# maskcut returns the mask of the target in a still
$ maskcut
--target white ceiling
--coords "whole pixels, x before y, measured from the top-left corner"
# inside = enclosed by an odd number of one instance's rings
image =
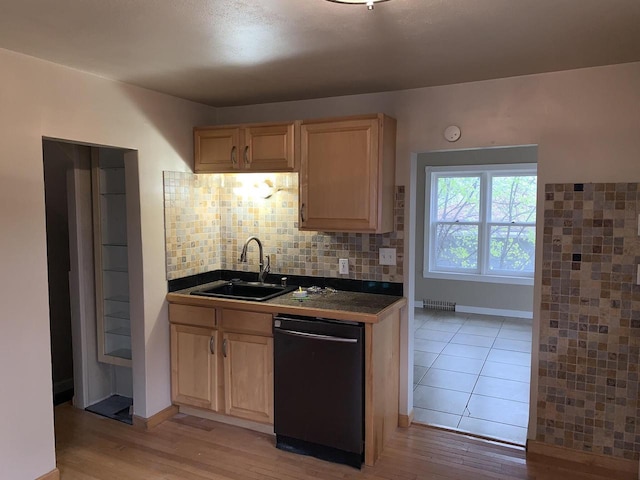
[[[602,65],[640,61],[640,0],[393,0],[378,4],[372,12],[361,6],[340,4],[321,0],[0,0],[0,47],[59,63],[73,68],[215,106],[249,104],[405,89]]]

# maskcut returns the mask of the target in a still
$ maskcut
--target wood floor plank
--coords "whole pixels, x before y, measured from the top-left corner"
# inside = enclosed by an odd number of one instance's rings
[[[62,480],[245,480],[455,480],[625,480],[633,476],[535,455],[529,459],[523,449],[441,430],[422,427],[399,428],[392,437],[376,465],[360,470],[282,451],[275,448],[274,436],[180,414],[148,431],[142,430],[77,409],[66,403],[55,408],[56,432],[56,454]]]

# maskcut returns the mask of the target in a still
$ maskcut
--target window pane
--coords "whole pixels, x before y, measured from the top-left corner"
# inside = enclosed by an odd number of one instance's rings
[[[437,177],[437,207],[436,220],[443,221],[477,222],[479,220],[480,200],[480,177]]]
[[[491,200],[491,222],[510,222],[531,223],[535,222],[537,183],[537,178],[534,174],[525,176],[496,176],[492,177]]]
[[[449,269],[453,268],[466,269],[477,269],[478,235],[478,226],[474,225],[445,224],[447,225],[438,224],[436,228],[435,263],[437,268],[442,268]]]
[[[534,269],[535,239],[535,227],[512,226],[502,227],[494,227],[490,228],[490,254],[489,269],[492,271],[499,271],[527,273],[532,273]]]

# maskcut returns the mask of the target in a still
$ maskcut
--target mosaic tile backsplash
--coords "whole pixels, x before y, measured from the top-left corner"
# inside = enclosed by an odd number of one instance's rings
[[[633,183],[549,184],[545,186],[542,286],[539,367],[539,380],[537,440],[549,444],[616,457],[636,460],[640,459],[640,408],[638,382],[640,344],[640,286],[635,284],[636,265],[640,264],[640,238],[638,234],[638,215],[640,211],[640,185]]]
[[[247,263],[240,263],[238,259],[245,240],[252,235],[258,236],[264,245],[264,254],[271,257],[271,272],[287,275],[300,275],[397,282],[403,282],[404,214],[404,186],[396,186],[395,215],[395,232],[384,234],[330,233],[298,231],[298,175],[293,173],[271,174],[231,174],[201,175],[177,172],[164,172],[167,276],[170,280],[217,269],[258,271],[258,249],[255,242],[250,243]],[[378,266],[378,251],[380,247],[396,248],[397,262],[395,266]],[[261,198],[255,195],[258,186],[263,186],[265,180],[278,190],[268,198]],[[338,258],[349,258],[349,275],[338,275]]]
[[[167,278],[171,279],[216,269],[220,264],[220,216],[218,195],[220,179],[210,175],[198,175],[175,172],[164,172],[164,199]]]

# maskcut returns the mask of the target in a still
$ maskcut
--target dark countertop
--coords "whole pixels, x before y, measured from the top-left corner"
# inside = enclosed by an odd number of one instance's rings
[[[336,291],[338,292],[332,293],[308,294],[307,298],[301,299],[295,299],[292,292],[266,301],[265,303],[282,306],[345,311],[376,315],[394,303],[404,298],[402,297],[369,293]]]
[[[225,281],[218,281],[173,292],[167,294],[167,300],[171,303],[175,303],[233,309],[242,309],[258,312],[292,314],[362,322],[367,323],[376,323],[384,318],[390,313],[405,306],[407,302],[404,297],[380,294],[344,291],[330,292],[325,292],[318,294],[308,294],[307,298],[297,299],[293,297],[293,292],[261,302],[190,295],[191,291],[217,286]]]
[[[329,277],[304,276],[278,273],[268,273],[265,283],[280,284],[282,278],[286,278],[289,285],[301,286],[305,288],[313,286],[334,288],[340,291],[346,291],[403,296],[403,287],[402,283]],[[233,270],[214,270],[211,271],[170,280],[168,282],[168,292],[175,292],[201,286],[221,280],[231,281],[237,279],[247,282],[257,282],[257,273]]]

